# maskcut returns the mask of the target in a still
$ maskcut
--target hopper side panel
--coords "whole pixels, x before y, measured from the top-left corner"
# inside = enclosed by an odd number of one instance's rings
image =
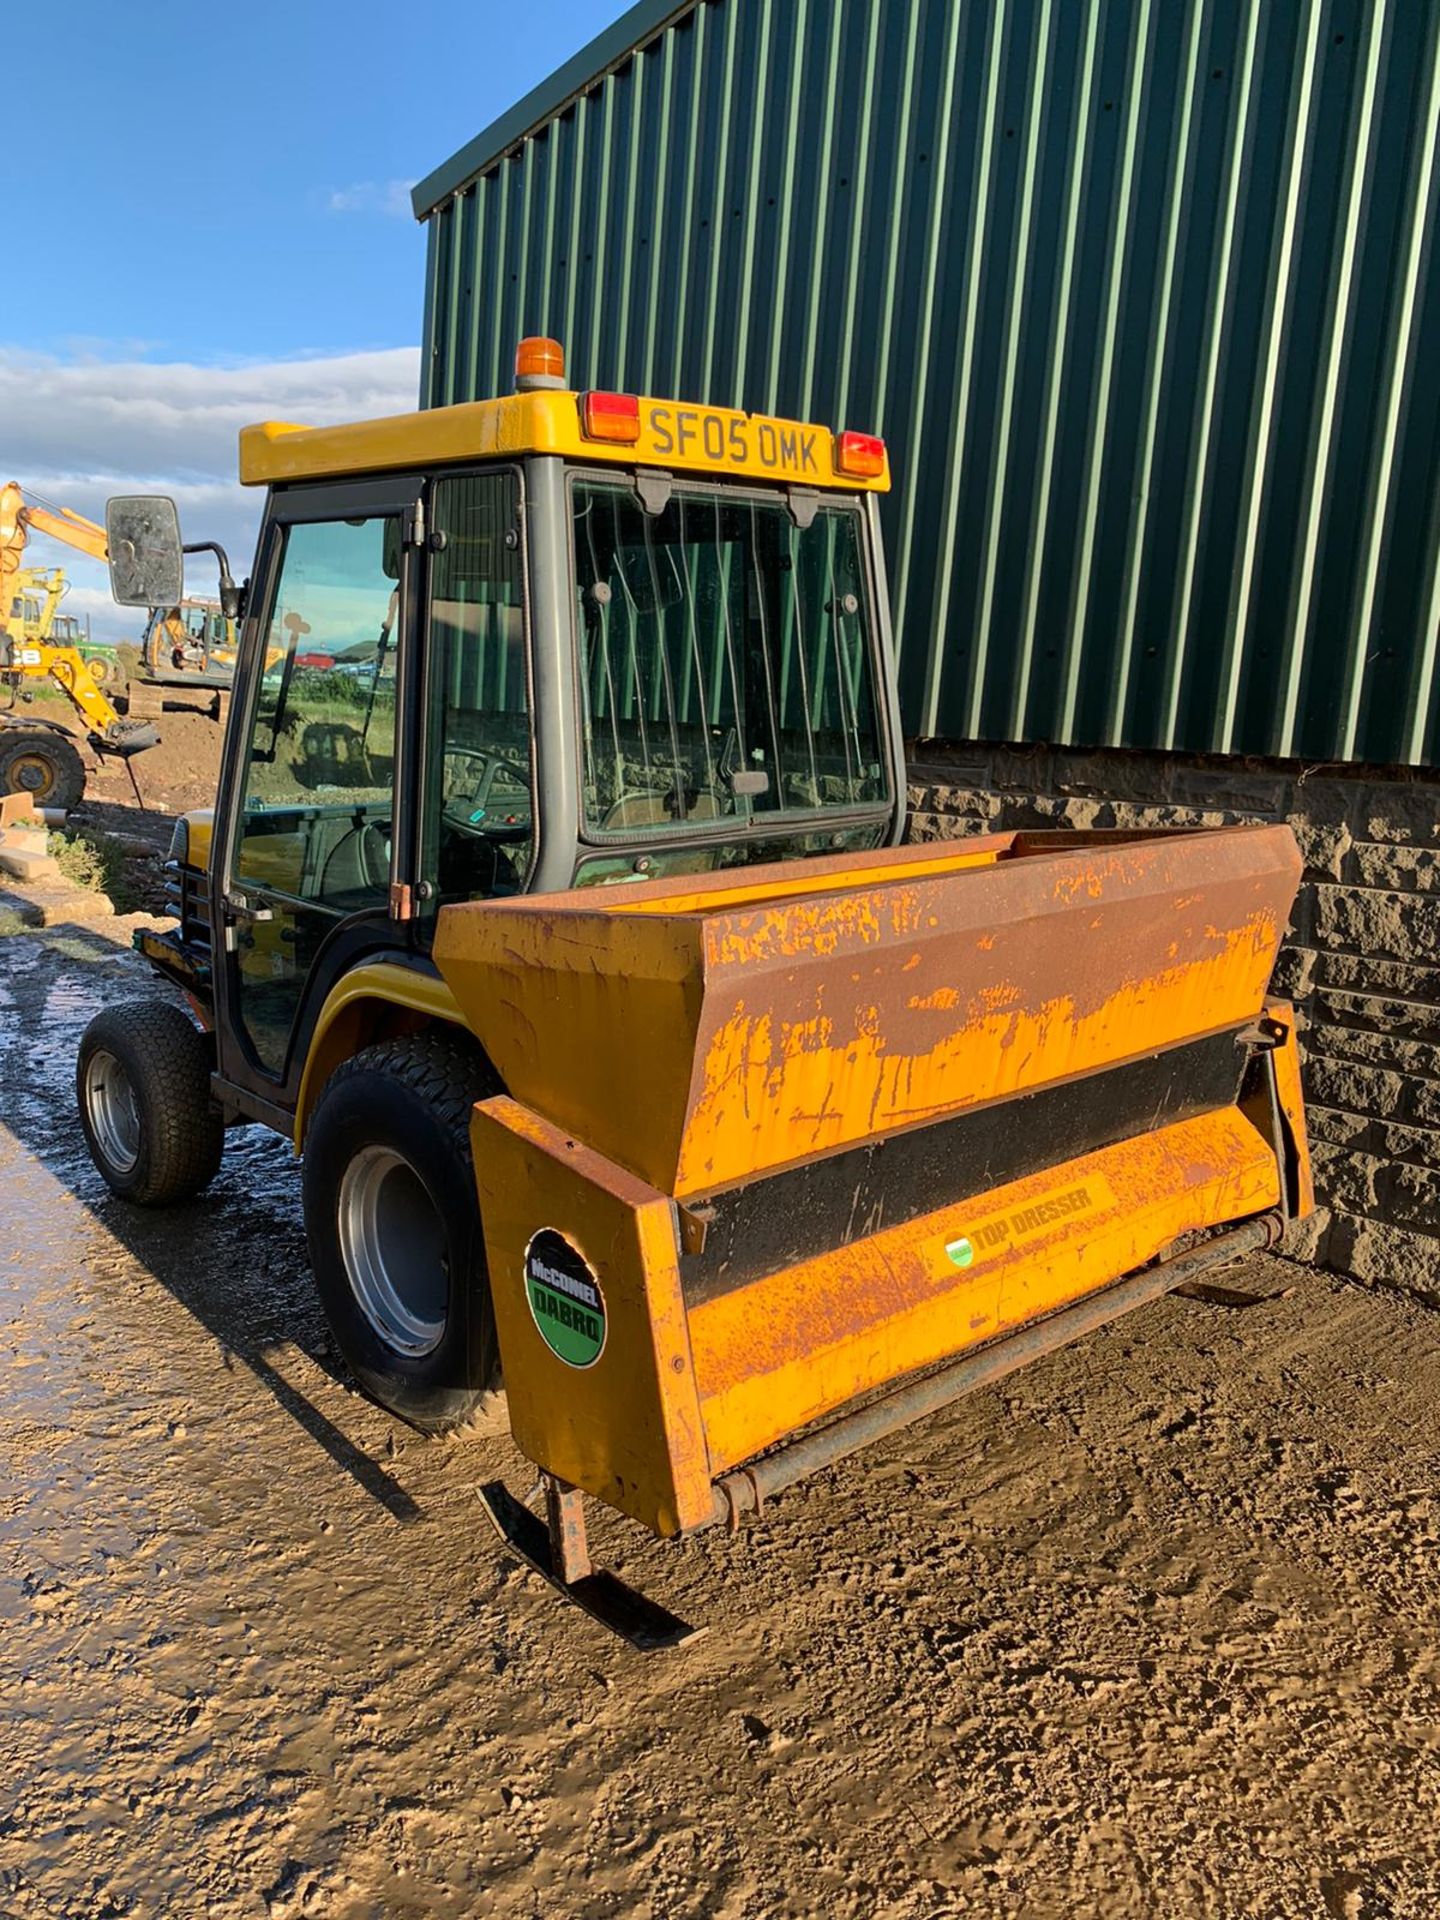
[[[1171,1046],[1258,1015],[1294,894],[1299,858],[1286,828],[1034,856],[978,872],[709,917],[705,925],[705,995],[697,1038],[699,1066],[677,1171],[676,1194],[694,1195],[903,1127]]]
[[[513,1438],[530,1461],[667,1536],[702,1523],[711,1512],[710,1478],[678,1272],[672,1206],[665,1196],[577,1144],[503,1095],[476,1106],[470,1131]],[[527,1250],[544,1230],[561,1237],[580,1257],[599,1297],[586,1308],[604,1328],[601,1347],[566,1357],[543,1335],[542,1322],[553,1324],[541,1292],[527,1285]]]
[[[803,1263],[691,1308],[690,1330],[711,1466],[719,1473],[860,1395],[1046,1314],[1142,1265],[1186,1232],[1227,1224],[1276,1205],[1280,1180],[1270,1147],[1235,1108],[1226,1108],[1089,1155]]]
[[[689,1099],[702,988],[697,928],[687,920],[547,911],[540,900],[446,908],[434,945],[437,964],[506,1088],[516,1100],[657,1188],[671,1189]]]

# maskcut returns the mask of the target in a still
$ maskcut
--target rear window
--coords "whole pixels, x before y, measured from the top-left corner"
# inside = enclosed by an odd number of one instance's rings
[[[646,514],[629,484],[577,476],[572,483],[578,633],[583,686],[585,824],[590,835],[634,837],[884,806],[890,796],[878,714],[874,647],[861,516],[852,506],[820,506],[808,527],[797,526],[786,504],[719,490],[676,488],[660,515]]]

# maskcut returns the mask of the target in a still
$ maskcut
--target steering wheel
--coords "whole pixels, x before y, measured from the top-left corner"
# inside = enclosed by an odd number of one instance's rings
[[[526,795],[526,817],[522,820],[509,821],[493,815],[488,807],[477,803],[476,796],[486,771],[491,764],[492,756],[479,750],[462,747],[446,747],[446,760],[461,759],[478,763],[476,776],[469,793],[455,792],[444,802],[440,818],[443,826],[469,838],[482,840],[499,845],[519,844],[530,837],[529,801]]]

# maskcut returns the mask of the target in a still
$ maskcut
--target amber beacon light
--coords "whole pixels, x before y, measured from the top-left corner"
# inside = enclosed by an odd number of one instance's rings
[[[564,350],[560,342],[552,338],[541,336],[530,336],[520,341],[516,354],[515,371],[517,387],[523,387],[532,385],[554,387],[564,386],[565,364]]]

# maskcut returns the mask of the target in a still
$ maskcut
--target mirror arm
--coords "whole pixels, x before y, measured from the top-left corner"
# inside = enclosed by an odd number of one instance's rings
[[[243,617],[244,601],[244,590],[235,583],[230,572],[228,557],[223,547],[216,542],[206,541],[181,546],[185,554],[207,551],[215,554],[219,572],[219,595],[222,611],[228,619],[237,620]]]

